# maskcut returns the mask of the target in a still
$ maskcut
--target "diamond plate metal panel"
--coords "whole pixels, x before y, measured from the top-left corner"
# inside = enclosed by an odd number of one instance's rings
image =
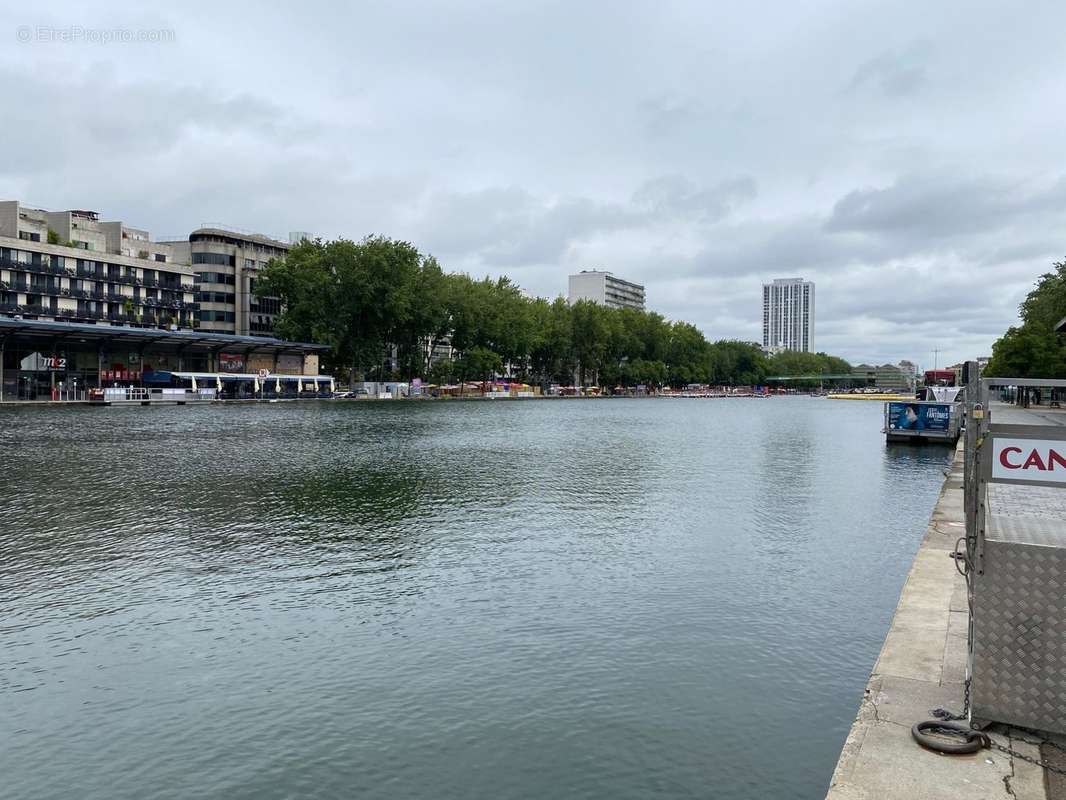
[[[1019,516],[989,515],[986,524],[986,540],[1022,544],[1038,545],[1055,548],[1066,548],[1066,525],[1061,517],[1055,519],[1031,516]]]
[[[985,543],[984,575],[975,575],[973,619],[972,714],[974,718],[1006,723],[1066,734],[1066,548],[990,540]]]

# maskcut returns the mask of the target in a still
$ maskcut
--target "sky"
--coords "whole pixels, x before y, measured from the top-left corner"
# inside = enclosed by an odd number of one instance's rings
[[[710,338],[761,339],[761,283],[780,277],[803,277],[816,283],[815,346],[856,363],[913,360],[925,369],[991,353],[991,343],[1017,319],[1017,306],[1036,280],[1066,255],[1066,61],[1060,48],[1066,5],[1060,2],[802,2],[760,3],[447,0],[442,2],[300,2],[7,4],[0,12],[0,82],[6,98],[0,197],[51,210],[85,208],[151,231],[155,239],[180,238],[207,221],[287,238],[290,231],[357,239],[373,233],[410,241],[450,271],[509,276],[533,295],[565,295],[568,273],[597,268],[646,285],[649,309],[696,324]]]

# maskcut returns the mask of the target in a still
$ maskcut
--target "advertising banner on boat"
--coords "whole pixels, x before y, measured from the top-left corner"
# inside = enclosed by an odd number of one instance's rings
[[[895,431],[932,431],[945,432],[949,430],[951,414],[951,404],[925,403],[891,402],[889,406],[889,429]]]

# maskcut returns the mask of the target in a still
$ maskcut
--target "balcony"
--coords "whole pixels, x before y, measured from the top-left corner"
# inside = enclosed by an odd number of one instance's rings
[[[38,294],[59,295],[65,292],[69,292],[69,290],[62,290],[57,285],[35,284],[31,284],[25,291],[32,294]]]
[[[0,267],[16,271],[51,274],[52,266],[41,263],[28,263],[16,261],[9,258],[2,258],[0,261]]]

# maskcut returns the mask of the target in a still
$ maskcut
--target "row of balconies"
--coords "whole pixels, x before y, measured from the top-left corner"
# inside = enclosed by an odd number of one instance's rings
[[[124,312],[91,310],[85,309],[62,309],[36,304],[24,304],[0,303],[0,314],[7,314],[41,316],[49,316],[65,320],[104,320],[113,322],[130,323],[152,326],[163,324],[167,321],[181,322],[181,318],[170,318],[146,312],[140,315],[131,315]]]
[[[74,268],[57,266],[43,263],[29,263],[21,262],[8,258],[0,257],[0,267],[8,269],[43,274],[49,274],[61,276],[75,276]]]
[[[195,310],[199,309],[199,303],[168,299],[143,297],[139,298],[114,292],[92,291],[63,288],[54,286],[36,285],[17,282],[0,281],[0,290],[52,296],[122,303],[129,301],[135,304],[150,307],[167,308],[179,310]]]
[[[31,273],[48,274],[65,277],[79,278],[155,288],[158,287],[189,292],[195,291],[196,287],[191,279],[187,282],[162,280],[155,278],[140,278],[130,274],[111,274],[83,268],[77,268],[66,266],[62,267],[43,263],[29,263],[21,262],[8,258],[0,258],[0,268]]]

